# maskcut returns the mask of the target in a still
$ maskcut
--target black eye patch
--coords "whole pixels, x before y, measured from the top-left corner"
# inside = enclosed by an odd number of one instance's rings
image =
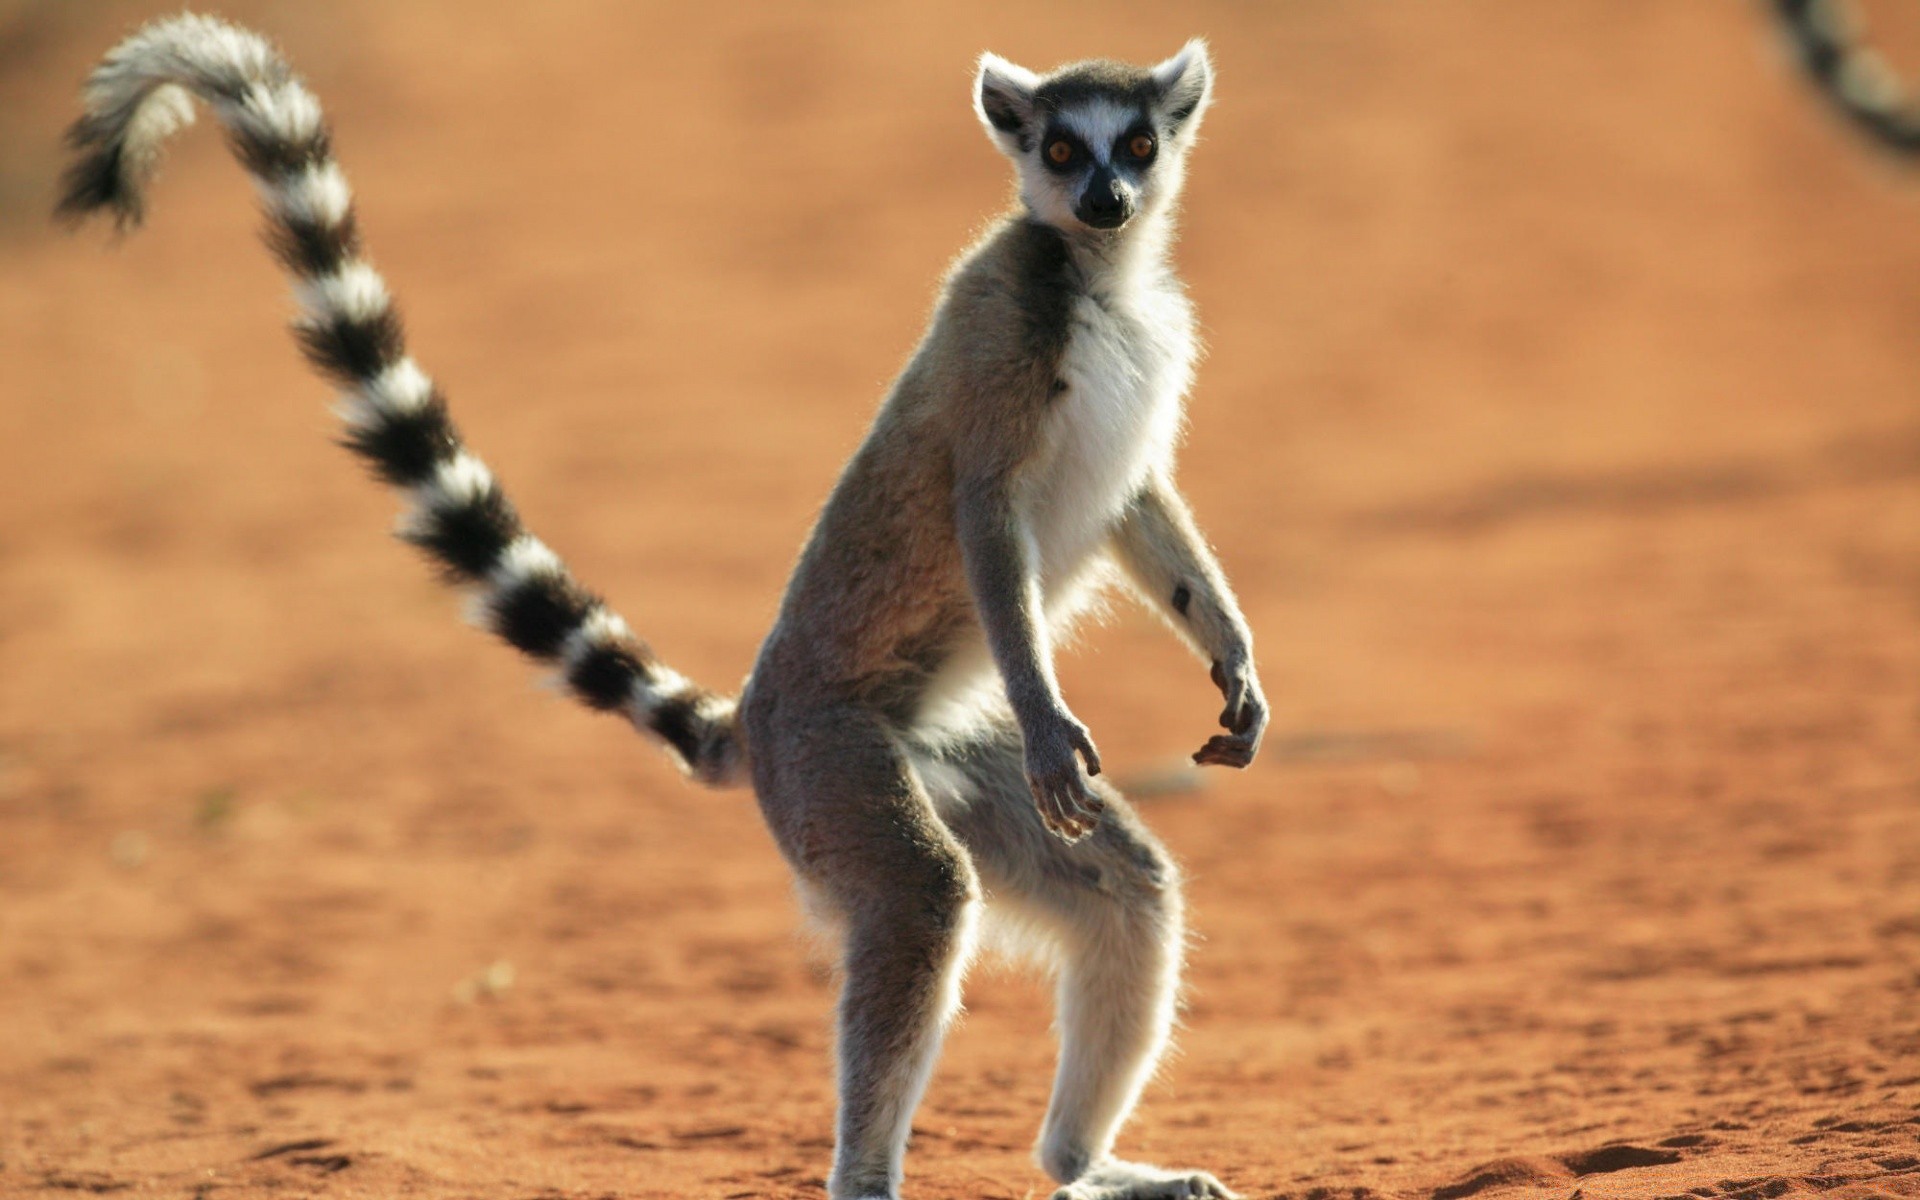
[[[1060,173],[1075,171],[1084,165],[1089,155],[1084,143],[1077,137],[1056,126],[1048,130],[1040,142],[1041,161],[1048,169]]]
[[[1111,152],[1112,159],[1117,165],[1122,163],[1143,166],[1150,164],[1157,155],[1159,140],[1152,125],[1144,120],[1137,123],[1116,139]],[[1136,152],[1142,149],[1146,150],[1144,154]]]

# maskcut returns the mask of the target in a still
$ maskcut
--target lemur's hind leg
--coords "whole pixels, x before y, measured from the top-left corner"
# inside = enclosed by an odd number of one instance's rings
[[[893,730],[865,710],[822,706],[767,720],[769,706],[750,702],[747,719],[754,722],[756,787],[769,822],[813,903],[844,937],[842,993],[838,1011],[839,1107],[836,1153],[828,1190],[835,1200],[897,1196],[911,1120],[932,1071],[946,1029],[959,1007],[960,979],[971,952],[981,893],[968,855],[942,823]]]
[[[1211,1175],[1197,1170],[1168,1171],[1112,1158],[1112,1144],[1167,1046],[1174,1018],[1185,937],[1179,868],[1114,788],[1093,780],[1107,807],[1095,832],[1071,846],[1045,831],[1025,780],[1020,736],[1011,726],[1000,726],[934,752],[924,774],[937,790],[941,814],[971,854],[988,898],[989,930],[1034,942],[1056,966],[1060,1058],[1051,1100],[1036,1152],[1041,1166],[1063,1185],[1056,1200],[1202,1200],[1233,1195]]]

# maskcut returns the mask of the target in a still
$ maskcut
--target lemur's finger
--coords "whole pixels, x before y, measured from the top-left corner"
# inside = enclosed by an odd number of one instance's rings
[[[1250,764],[1253,757],[1253,747],[1238,735],[1215,735],[1193,755],[1193,762],[1202,765],[1217,765],[1242,768]]]
[[[1224,728],[1237,732],[1236,724],[1243,719],[1246,709],[1246,697],[1247,689],[1243,680],[1235,679],[1226,694],[1226,703],[1221,714],[1220,723]]]
[[[1043,821],[1052,833],[1071,844],[1092,832],[1105,808],[1105,802],[1084,785],[1076,770],[1073,777],[1052,780],[1045,786],[1041,806]]]
[[[1098,814],[1104,812],[1106,807],[1105,801],[1091,789],[1081,783],[1076,789],[1074,797],[1075,804],[1079,810],[1091,814]]]
[[[1048,828],[1053,834],[1069,844],[1076,842],[1090,832],[1090,827],[1083,821],[1064,812],[1056,812],[1047,821]]]
[[[1091,822],[1104,810],[1104,804],[1082,786],[1074,786],[1062,795],[1062,808],[1073,820]]]
[[[1075,767],[1070,775],[1057,775],[1033,781],[1032,787],[1037,807],[1043,823],[1049,831],[1071,844],[1092,830],[1092,815],[1083,813],[1084,798],[1088,795]]]
[[[1224,765],[1243,767],[1251,762],[1253,755],[1253,746],[1237,736],[1225,736],[1216,739],[1217,744],[1215,748],[1218,760]]]
[[[1036,807],[1044,827],[1057,835],[1062,834],[1062,818],[1050,796],[1040,795],[1036,797]]]
[[[1224,692],[1226,703],[1222,718],[1222,724],[1227,725],[1233,716],[1244,708],[1248,690],[1246,678],[1236,675],[1230,681]]]
[[[1226,702],[1218,720],[1221,726],[1235,732],[1243,732],[1244,722],[1249,720],[1253,691],[1248,675],[1240,671],[1228,672],[1222,664],[1215,662],[1210,672],[1214,682],[1221,692]]]
[[[1089,735],[1083,732],[1075,736],[1075,747],[1086,764],[1087,775],[1092,776],[1098,776],[1101,771],[1101,764],[1098,752]]]

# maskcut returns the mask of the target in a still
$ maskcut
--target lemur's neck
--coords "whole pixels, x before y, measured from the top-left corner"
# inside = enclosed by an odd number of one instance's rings
[[[1137,217],[1121,229],[1113,231],[1079,230],[1062,234],[1076,269],[1092,288],[1119,290],[1162,277],[1170,272],[1169,256],[1175,236],[1174,220],[1164,208]]]

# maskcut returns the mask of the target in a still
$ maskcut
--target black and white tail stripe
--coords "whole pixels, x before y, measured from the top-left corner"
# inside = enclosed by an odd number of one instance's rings
[[[526,654],[557,666],[572,692],[594,709],[623,712],[639,727],[661,737],[695,778],[715,785],[739,781],[744,763],[731,699],[701,689],[662,663],[599,598],[579,585],[552,551],[529,533],[488,467],[465,449],[440,390],[407,353],[403,330],[384,281],[364,257],[350,188],[336,163],[319,103],[266,41],[247,31],[204,16],[182,15],[150,23],[114,49],[90,76],[84,113],[68,133],[77,157],[67,172],[60,212],[75,219],[109,209],[123,229],[139,224],[144,193],[166,137],[193,121],[193,95],[212,107],[263,197],[269,246],[293,277],[300,308],[294,330],[310,362],[344,388],[337,411],[345,424],[344,444],[409,499],[399,536],[423,549],[452,581],[474,590],[476,619]]]
[[[1882,144],[1903,154],[1920,155],[1920,109],[1885,59],[1865,43],[1863,20],[1849,0],[1773,0],[1774,7],[1801,63],[1819,87],[1851,122]]]

